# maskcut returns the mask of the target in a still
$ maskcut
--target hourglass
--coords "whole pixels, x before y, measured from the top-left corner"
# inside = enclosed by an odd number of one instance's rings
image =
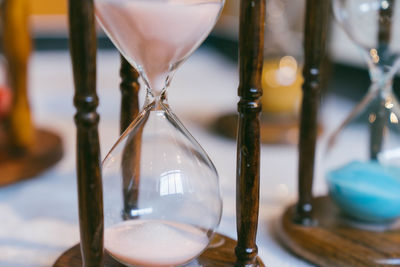
[[[166,90],[176,69],[209,33],[221,10],[224,1],[215,0],[105,0],[93,1],[70,0],[71,51],[73,62],[76,94],[74,101],[78,111],[76,117],[78,143],[77,160],[81,243],[67,251],[58,259],[54,266],[168,266],[227,266],[265,266],[257,256],[256,236],[258,208],[259,172],[259,126],[258,121],[262,54],[263,26],[265,7],[265,1],[242,1],[241,44],[241,77],[239,111],[241,124],[238,141],[238,157],[237,198],[238,242],[214,232],[221,217],[221,199],[218,186],[218,178],[215,168],[205,152],[184,127],[168,106]],[[97,100],[95,85],[95,61],[94,6],[100,23],[129,63],[124,58],[121,71],[123,94],[123,107],[127,106],[126,89],[137,89],[137,74],[131,65],[139,71],[147,90],[147,94],[143,109],[122,135],[103,161],[103,171],[99,169],[98,158],[99,154]],[[123,109],[121,128],[126,127],[130,111]]]
[[[223,6],[223,0],[192,0],[188,1],[176,0],[163,1],[125,0],[96,0],[95,5],[97,18],[105,31],[128,61],[138,70],[146,86],[147,93],[143,110],[122,135],[103,161],[103,185],[105,228],[104,241],[105,249],[118,261],[129,266],[175,266],[185,264],[197,256],[207,247],[220,220],[222,208],[216,169],[203,149],[185,128],[170,108],[167,101],[167,88],[176,69],[205,38],[213,27]]]
[[[367,62],[372,83],[367,94],[328,140],[325,163],[326,176],[332,198],[347,217],[369,224],[388,223],[400,216],[400,197],[395,197],[400,189],[400,156],[398,152],[400,148],[400,129],[399,125],[400,107],[392,88],[394,75],[400,68],[400,2],[393,0],[333,0],[333,6],[334,14],[342,27],[348,35],[359,48]],[[351,151],[344,152],[350,142],[352,147]]]
[[[396,1],[381,1],[333,0],[333,8],[346,29],[352,31],[352,38],[361,41],[365,54],[369,53],[373,84],[368,95],[355,109],[346,121],[329,139],[325,167],[330,190],[330,196],[313,197],[312,191],[316,128],[316,119],[313,124],[303,116],[313,116],[317,111],[319,84],[317,79],[319,72],[318,66],[322,48],[321,43],[311,41],[307,47],[314,46],[314,50],[305,50],[305,75],[305,84],[302,89],[314,98],[314,102],[307,101],[307,96],[303,98],[299,169],[299,202],[287,208],[281,220],[280,236],[285,244],[297,255],[319,266],[384,266],[397,265],[399,257],[400,235],[399,231],[382,227],[370,227],[377,222],[385,222],[398,204],[397,196],[392,192],[396,190],[395,181],[387,182],[396,171],[394,166],[396,150],[386,153],[387,135],[397,138],[396,134],[392,135],[387,119],[394,121],[396,103],[389,89],[391,80],[384,79],[393,76],[396,66],[396,44],[388,41],[395,38],[394,28],[399,26],[393,21],[398,9]],[[323,26],[326,22],[323,5],[328,5],[328,1],[312,0],[307,3],[315,5],[313,14],[306,17],[306,24],[312,24],[312,20],[322,23],[314,28],[321,34],[325,31]],[[368,122],[364,128],[358,119],[352,127],[343,127],[370,104],[375,112],[363,118]],[[341,138],[345,136],[353,137],[340,145]],[[376,202],[380,198],[383,202],[377,211]],[[366,45],[379,44],[379,46],[371,46],[369,51]],[[313,39],[305,34],[306,42]],[[342,127],[351,135],[346,135]],[[384,116],[387,111],[390,117]],[[382,69],[379,64],[382,59]],[[319,52],[315,58],[315,51]],[[396,149],[394,146],[387,149]],[[368,185],[371,180],[375,182]],[[371,176],[377,179],[372,180]]]

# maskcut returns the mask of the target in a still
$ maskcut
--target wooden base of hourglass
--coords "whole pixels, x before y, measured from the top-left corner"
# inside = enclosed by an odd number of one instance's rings
[[[6,138],[0,138],[0,187],[12,184],[23,180],[30,179],[54,165],[61,159],[63,154],[61,138],[55,134],[49,131],[41,129],[37,129],[34,143],[31,147],[24,151],[14,151],[13,148],[8,147],[8,143]]]
[[[293,115],[281,114],[273,115],[265,113],[262,113],[260,119],[260,139],[261,143],[268,144],[296,144],[298,140],[299,129],[298,124],[299,121],[297,116]],[[216,119],[212,126],[213,130],[219,134],[227,137],[235,139],[237,132],[237,114],[226,114]],[[319,125],[318,134],[322,134],[322,127],[323,126]]]
[[[398,266],[400,257],[400,231],[396,230],[391,230],[379,232],[358,229],[351,227],[345,222],[338,209],[334,204],[329,197],[319,197],[314,199],[314,216],[317,223],[313,226],[303,226],[293,222],[294,210],[294,206],[289,207],[285,212],[280,223],[279,235],[284,245],[297,255],[319,266],[325,267],[330,266]]]
[[[208,249],[204,252],[197,258],[184,266],[191,267],[233,267],[236,261],[236,257],[234,251],[237,242],[230,238],[220,234],[216,234]],[[63,255],[61,255],[53,266],[54,267],[71,267],[82,266],[81,252],[79,244],[66,251]],[[111,256],[106,253],[105,258],[104,267],[123,267],[126,266],[114,260]],[[259,267],[263,267],[265,266],[260,258],[257,258]]]

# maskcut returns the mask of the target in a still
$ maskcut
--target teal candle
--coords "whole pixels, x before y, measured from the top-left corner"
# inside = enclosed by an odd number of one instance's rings
[[[354,161],[344,166],[327,173],[327,179],[331,196],[334,201],[343,212],[349,216],[363,221],[374,222],[379,222],[392,220],[400,216],[400,168],[392,166],[384,166],[375,161],[366,162]]]

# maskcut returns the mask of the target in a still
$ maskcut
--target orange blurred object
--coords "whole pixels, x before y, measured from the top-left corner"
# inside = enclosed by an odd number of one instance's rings
[[[12,93],[10,89],[8,87],[4,86],[0,86],[0,120],[6,117],[9,113],[11,109],[12,101]]]
[[[31,13],[35,15],[63,15],[67,13],[67,0],[30,0],[30,5]]]
[[[261,99],[263,111],[273,113],[289,113],[296,114],[299,110],[302,93],[301,87],[303,82],[302,69],[294,57],[289,56],[285,56],[281,58],[264,61],[262,81],[263,95]]]

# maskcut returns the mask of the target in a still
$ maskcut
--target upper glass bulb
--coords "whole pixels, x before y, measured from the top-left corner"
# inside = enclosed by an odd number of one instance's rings
[[[104,30],[127,60],[139,71],[148,87],[155,91],[161,91],[166,85],[169,76],[176,68],[182,62],[195,50],[208,35],[215,24],[224,3],[224,0],[96,0],[96,15]]]
[[[336,18],[347,34],[362,50],[364,57],[370,66],[371,75],[372,80],[379,80],[381,75],[375,72],[382,72],[387,73],[391,72],[391,77],[399,69],[400,43],[400,34],[396,33],[400,31],[400,3],[395,0],[333,0],[333,10]]]

